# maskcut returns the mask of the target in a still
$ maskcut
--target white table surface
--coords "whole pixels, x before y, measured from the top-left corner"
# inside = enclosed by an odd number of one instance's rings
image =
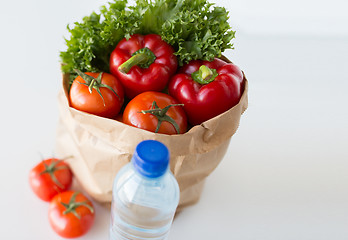
[[[249,107],[242,117],[240,127],[233,137],[225,159],[208,178],[200,201],[195,205],[187,208],[176,217],[171,230],[169,240],[218,239],[257,240],[348,240],[348,38],[331,36],[261,35],[246,34],[242,31],[237,33],[234,50],[226,52],[227,56],[244,70],[249,81]],[[1,8],[0,18],[2,31],[0,43],[1,91],[0,95],[1,111],[0,134],[2,162],[0,177],[0,239],[60,239],[49,226],[47,215],[48,203],[39,200],[31,191],[28,184],[28,174],[31,168],[41,160],[40,154],[47,158],[54,154],[55,130],[58,118],[57,94],[61,86],[58,52],[64,45],[62,37],[67,23],[77,20],[90,12],[77,9],[76,2],[73,9],[69,11],[69,1],[56,2],[46,1],[15,1],[6,3],[6,8]],[[79,239],[108,239],[109,210],[95,202],[96,209],[96,220],[91,232]],[[66,7],[66,14],[58,13]],[[16,10],[16,4],[20,4],[20,10]],[[95,8],[101,5],[96,1]],[[45,11],[39,10],[39,4]]]

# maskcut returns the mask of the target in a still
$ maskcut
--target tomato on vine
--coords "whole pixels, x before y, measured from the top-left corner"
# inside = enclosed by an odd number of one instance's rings
[[[126,107],[123,114],[123,122],[126,124],[157,133],[172,134],[181,134],[186,132],[187,128],[187,118],[181,104],[180,104],[172,97],[164,93],[158,92],[148,91],[150,92],[145,92],[138,95],[129,102]]]
[[[48,214],[51,226],[56,233],[61,236],[67,238],[74,238],[79,237],[85,234],[92,226],[94,222],[95,212],[92,202],[88,198],[82,194],[78,192],[72,191],[66,191],[55,196],[51,201]]]
[[[35,194],[41,199],[45,201],[50,201],[54,196],[60,192],[67,190],[71,186],[72,182],[72,173],[67,163],[62,160],[55,158],[51,158],[44,160],[38,164],[30,171],[29,178],[29,182],[32,189]]]
[[[102,117],[111,118],[115,117],[120,111],[124,101],[124,92],[123,87],[118,79],[114,76],[110,74],[106,73],[94,73],[88,72],[84,73],[78,70],[74,70],[80,75],[76,77],[71,86],[69,96],[70,105],[74,108],[91,114],[97,115]]]

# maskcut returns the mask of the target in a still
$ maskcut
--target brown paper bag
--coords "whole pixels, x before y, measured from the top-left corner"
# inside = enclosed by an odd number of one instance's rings
[[[179,183],[180,191],[180,199],[179,208],[195,203],[200,198],[205,179],[217,166],[223,158],[229,145],[232,136],[238,128],[241,115],[247,107],[248,103],[247,93],[249,88],[246,78],[244,92],[238,104],[224,113],[199,125],[192,127],[186,134],[169,135],[154,133],[127,125],[115,120],[100,117],[80,111],[69,107],[67,87],[68,75],[63,75],[63,88],[59,95],[59,106],[60,118],[57,130],[56,152],[59,157],[73,156],[67,160],[70,165],[75,176],[86,192],[99,202],[110,202],[112,198],[112,186],[114,178],[120,168],[130,161],[136,146],[141,140],[152,139],[160,141],[168,147],[171,155],[170,168]]]

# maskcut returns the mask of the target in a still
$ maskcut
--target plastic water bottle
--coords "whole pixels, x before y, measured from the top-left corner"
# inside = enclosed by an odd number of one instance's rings
[[[131,162],[122,168],[117,175],[114,181],[113,190],[113,197],[111,211],[110,240],[142,240],[146,239],[157,240],[162,240],[167,239],[174,215],[179,202],[179,197],[180,193],[178,184],[175,178],[169,169],[169,152],[166,146],[158,141],[151,140],[147,140],[138,144],[135,151]]]

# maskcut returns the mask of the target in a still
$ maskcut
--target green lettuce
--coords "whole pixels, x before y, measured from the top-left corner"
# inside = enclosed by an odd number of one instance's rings
[[[73,27],[68,26],[68,30],[70,34],[70,38],[66,39],[67,50],[61,52],[60,56],[62,63],[62,71],[65,73],[73,73],[74,68],[82,71],[101,72],[109,72],[109,58],[111,53],[119,41],[124,38],[129,38],[132,34],[137,33],[146,35],[152,33],[161,35],[162,39],[173,46],[180,65],[196,59],[208,60],[211,61],[215,57],[220,57],[224,49],[233,48],[231,41],[235,36],[235,34],[228,22],[228,12],[225,8],[216,6],[205,0],[137,0],[135,6],[128,6],[127,0],[117,0],[101,7],[100,13],[93,12],[90,16],[84,17],[81,22],[76,22]]]

